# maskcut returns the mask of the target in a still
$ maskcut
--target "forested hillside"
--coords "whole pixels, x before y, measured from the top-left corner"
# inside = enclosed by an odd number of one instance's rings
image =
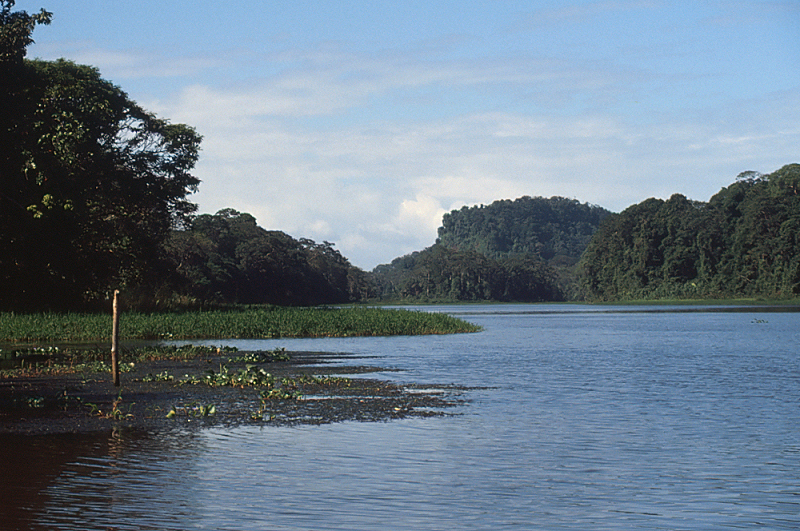
[[[744,297],[777,298],[797,297],[800,292],[800,164],[790,164],[767,176],[748,171],[740,175],[737,181],[713,196],[708,203],[691,201],[681,195],[674,195],[668,200],[649,199],[607,219],[592,239],[581,261],[582,284],[589,298],[595,300],[617,300],[671,298],[721,298]]]
[[[559,197],[544,198],[524,196],[515,200],[498,200],[489,205],[482,205],[475,207],[464,207],[443,215],[442,225],[438,230],[438,240],[443,246],[461,250],[471,249],[491,258],[502,258],[514,255],[533,256],[543,259],[553,266],[568,266],[576,264],[600,223],[611,212],[598,206],[580,203],[576,200]]]
[[[215,215],[202,215],[194,217],[185,230],[174,231],[164,245],[165,255],[175,275],[173,283],[166,292],[181,295],[183,303],[195,304],[200,302],[235,303],[267,303],[285,305],[309,305],[343,303],[365,300],[373,294],[366,273],[353,266],[329,242],[317,243],[308,239],[297,240],[282,232],[266,230],[258,226],[251,215],[226,208]]]
[[[546,198],[526,196],[515,200],[498,200],[489,205],[462,208],[444,215],[437,243],[430,248],[395,260],[390,264],[380,266],[373,271],[382,297],[406,300],[482,300],[538,302],[564,300],[575,296],[574,267],[599,224],[610,212],[599,207],[560,197]]]
[[[531,255],[509,257],[498,260],[471,250],[456,250],[437,243],[430,248],[395,259],[390,264],[378,266],[372,273],[381,298],[385,300],[426,301],[480,301],[485,300],[538,302],[543,301],[562,300],[564,296],[556,281],[555,272],[543,261]]]

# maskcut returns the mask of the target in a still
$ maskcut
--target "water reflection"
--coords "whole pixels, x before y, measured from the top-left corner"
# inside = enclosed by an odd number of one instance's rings
[[[164,518],[178,506],[173,499],[171,487],[177,474],[191,472],[198,448],[193,434],[182,432],[155,434],[133,431],[112,431],[103,433],[28,436],[1,435],[0,443],[3,453],[0,516],[3,529],[168,529]],[[191,519],[191,512],[183,517]],[[175,529],[184,529],[183,523]]]

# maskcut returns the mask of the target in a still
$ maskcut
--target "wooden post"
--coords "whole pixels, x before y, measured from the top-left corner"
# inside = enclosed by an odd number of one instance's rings
[[[114,386],[118,387],[120,386],[119,365],[118,348],[119,338],[119,323],[118,298],[119,290],[114,290],[113,307],[112,341],[111,351],[112,359],[112,374]]]

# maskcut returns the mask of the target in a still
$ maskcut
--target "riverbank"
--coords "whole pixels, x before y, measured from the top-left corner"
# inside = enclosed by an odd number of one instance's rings
[[[253,364],[255,353],[223,352],[203,354],[190,359],[168,359],[137,361],[121,374],[121,387],[114,387],[109,372],[67,372],[11,374],[0,379],[0,433],[36,434],[83,433],[124,428],[156,430],[177,428],[190,429],[208,426],[320,424],[347,421],[384,421],[401,418],[438,416],[456,413],[454,407],[462,403],[464,389],[451,387],[404,385],[369,377],[370,372],[385,372],[391,369],[348,365],[349,354],[290,352],[288,358]]]

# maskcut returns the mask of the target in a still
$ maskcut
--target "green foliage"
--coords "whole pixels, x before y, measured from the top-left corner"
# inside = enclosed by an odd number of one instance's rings
[[[251,364],[264,363],[271,363],[290,360],[290,355],[286,352],[285,348],[281,347],[271,351],[256,351],[244,353],[243,355],[228,359],[230,363],[247,363]]]
[[[201,404],[194,402],[186,405],[171,408],[165,417],[171,419],[180,416],[202,418],[213,416],[216,414],[216,406],[213,404]]]
[[[792,163],[765,177],[752,171],[741,174],[735,183],[721,190],[707,203],[694,202],[676,194],[667,201],[649,199],[607,219],[595,235],[583,256],[581,264],[583,286],[590,299],[599,300],[620,300],[666,298],[724,298],[747,297],[778,298],[796,297],[800,291],[800,165]]]
[[[365,273],[352,265],[328,242],[318,244],[308,239],[296,240],[283,232],[266,230],[258,226],[252,215],[226,208],[214,215],[201,215],[193,218],[184,230],[174,231],[164,247],[167,258],[178,275],[173,291],[183,294],[185,300],[224,303],[300,305],[335,304],[365,300],[373,291]]]
[[[171,230],[196,208],[187,198],[200,182],[190,172],[198,157],[200,136],[189,126],[170,124],[139,107],[120,88],[101,78],[97,69],[67,61],[22,61],[34,24],[50,22],[46,11],[34,16],[9,12],[13,2],[5,1],[0,12],[0,54],[19,58],[0,62],[0,99],[3,103],[0,118],[0,176],[0,308],[78,308],[103,300],[113,288],[131,289],[161,276],[158,247]]]
[[[49,347],[28,347],[0,350],[0,377],[13,376],[37,376],[67,374],[89,374],[110,372],[111,368],[108,362],[109,353],[107,349],[81,348],[62,348],[51,346]],[[124,372],[130,372],[134,367],[134,363],[124,363],[119,365],[119,371]]]
[[[512,256],[499,260],[493,259],[473,250],[459,251],[437,244],[429,248],[394,260],[391,264],[380,266],[373,272],[380,287],[384,298],[415,301],[479,301],[488,300],[533,302],[559,300],[563,298],[557,285],[554,271],[542,261],[532,256]]]
[[[122,340],[145,339],[327,337],[445,334],[478,331],[478,327],[444,314],[394,309],[368,308],[300,308],[256,307],[248,309],[168,313],[125,313],[120,320],[120,335]],[[105,341],[109,336],[111,324],[109,315],[91,314],[28,314],[0,313],[0,341]],[[190,355],[197,349],[210,347],[197,347],[187,351],[180,350],[175,356]]]
[[[39,13],[31,15],[24,11],[11,12],[16,0],[0,0],[0,70],[18,65],[22,62],[26,54],[27,46],[33,43],[32,34],[36,24],[48,25],[52,19],[52,13],[41,9]]]
[[[546,198],[525,196],[516,200],[500,200],[487,206],[467,207],[445,214],[437,243],[428,249],[396,259],[390,264],[377,267],[374,272],[382,297],[390,299],[437,301],[471,301],[484,300],[534,302],[563,300],[572,296],[573,269],[599,223],[609,212],[602,208],[559,197]]]
[[[44,92],[26,99],[37,107],[23,135],[16,134],[15,148],[20,156],[8,173],[12,179],[3,183],[4,228],[1,282],[3,305],[19,307],[20,301],[62,301],[66,304],[103,298],[112,287],[125,287],[140,281],[161,240],[166,236],[173,223],[195,207],[183,199],[200,182],[187,173],[196,158],[200,138],[188,128],[166,124],[141,111],[117,89],[103,81],[94,70],[62,61],[55,63],[29,63],[34,86],[44,84]],[[177,147],[172,139],[178,133],[192,140]]]
[[[576,200],[559,197],[546,198],[525,196],[514,200],[498,200],[487,206],[463,207],[444,215],[442,225],[439,229],[439,242],[444,246],[463,250],[470,249],[495,259],[511,256],[535,256],[553,265],[575,265],[600,223],[610,213],[601,207],[580,203]]]
[[[222,366],[218,372],[210,369],[201,375],[197,376],[192,376],[188,375],[179,383],[195,385],[203,384],[215,387],[223,386],[234,387],[244,387],[248,386],[267,387],[272,387],[275,382],[274,377],[263,369],[254,365],[247,365],[246,368],[235,371],[229,370],[226,366]]]

